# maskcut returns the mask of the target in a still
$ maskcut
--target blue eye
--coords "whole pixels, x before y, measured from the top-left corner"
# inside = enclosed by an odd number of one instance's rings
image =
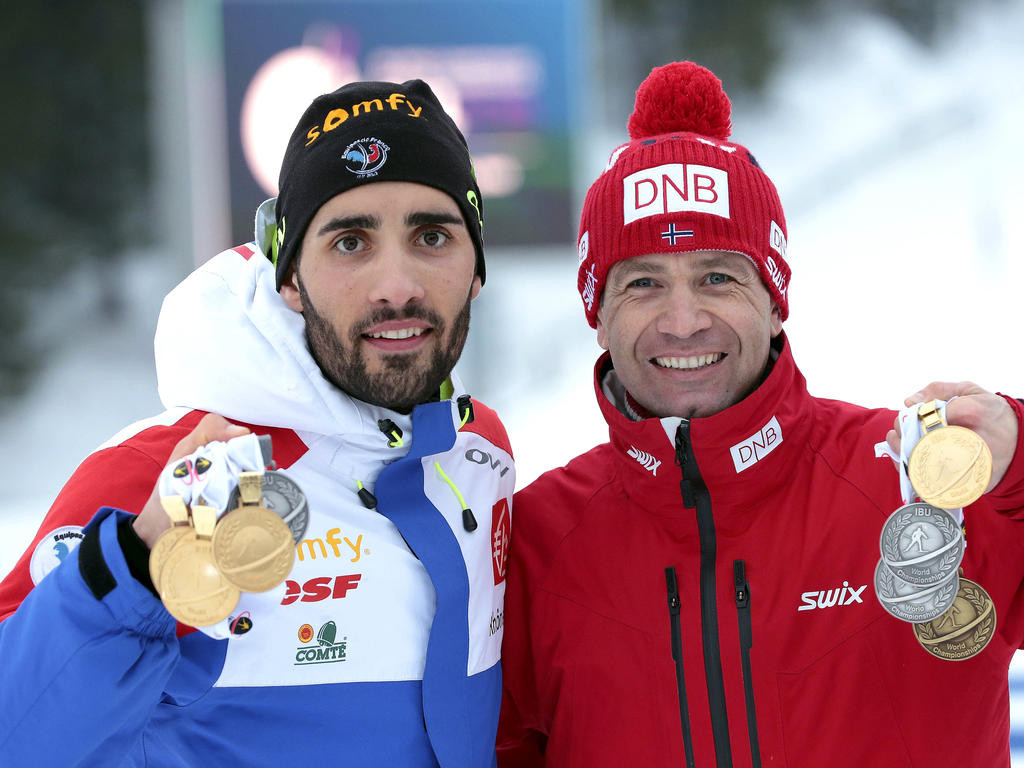
[[[652,287],[654,284],[652,278],[648,277],[644,277],[642,278],[638,278],[630,282],[629,285],[631,287],[637,287],[641,288]]]
[[[707,280],[709,283],[719,285],[731,281],[731,277],[723,273],[711,273],[707,276]]]

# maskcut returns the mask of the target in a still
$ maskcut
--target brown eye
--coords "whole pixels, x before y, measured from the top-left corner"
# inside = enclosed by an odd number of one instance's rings
[[[417,242],[422,245],[432,248],[438,247],[446,243],[450,238],[448,234],[439,230],[428,230],[419,235]]]
[[[337,243],[337,247],[344,252],[354,252],[360,249],[361,240],[358,236],[352,235],[347,235],[340,238]]]

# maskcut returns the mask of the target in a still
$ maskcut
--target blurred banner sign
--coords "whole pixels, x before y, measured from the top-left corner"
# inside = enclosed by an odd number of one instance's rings
[[[276,194],[278,171],[288,137],[306,106],[317,96],[354,80],[402,81],[418,77],[428,82],[467,137],[485,204],[485,238],[488,246],[519,246],[573,242],[575,236],[571,157],[573,136],[580,128],[585,84],[579,60],[585,19],[584,0],[428,0],[384,0],[348,2],[270,2],[263,0],[223,0],[223,23],[232,231],[236,243],[251,240],[254,211],[261,201]]]

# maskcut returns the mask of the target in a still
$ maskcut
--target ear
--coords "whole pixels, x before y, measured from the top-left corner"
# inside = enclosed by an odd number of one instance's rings
[[[298,280],[297,271],[295,267],[295,261],[293,261],[280,287],[279,292],[286,304],[296,312],[301,313],[303,309],[301,298],[298,286]]]
[[[600,305],[596,317],[597,341],[600,347],[605,350],[609,350],[608,335],[606,327],[603,321],[603,305]]]
[[[771,338],[776,338],[781,333],[782,327],[781,311],[778,305],[774,302],[772,302],[771,313],[770,318]]]
[[[472,283],[470,295],[470,300],[476,299],[480,292],[482,285],[481,279],[479,275],[475,275]]]

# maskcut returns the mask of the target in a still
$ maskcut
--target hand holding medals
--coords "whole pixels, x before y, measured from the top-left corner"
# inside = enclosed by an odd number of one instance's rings
[[[293,566],[296,542],[304,535],[309,515],[305,497],[297,485],[281,473],[262,468],[271,464],[269,437],[249,434],[229,440],[205,444],[191,455],[171,462],[161,475],[158,485],[160,501],[172,524],[153,545],[150,557],[150,576],[168,611],[179,621],[199,628],[213,625],[232,614],[243,592],[261,592],[274,588],[284,580]]]
[[[915,635],[923,647],[937,657],[950,660],[966,659],[980,652],[994,635],[995,609],[990,597],[979,585],[961,577],[960,565],[966,546],[962,525],[962,508],[976,501],[987,488],[992,473],[992,457],[986,444],[974,431],[946,424],[943,402],[934,400],[905,410],[900,414],[902,455],[898,461],[905,505],[896,510],[884,524],[880,541],[881,558],[875,570],[875,592],[883,608],[893,616],[913,624]]]

